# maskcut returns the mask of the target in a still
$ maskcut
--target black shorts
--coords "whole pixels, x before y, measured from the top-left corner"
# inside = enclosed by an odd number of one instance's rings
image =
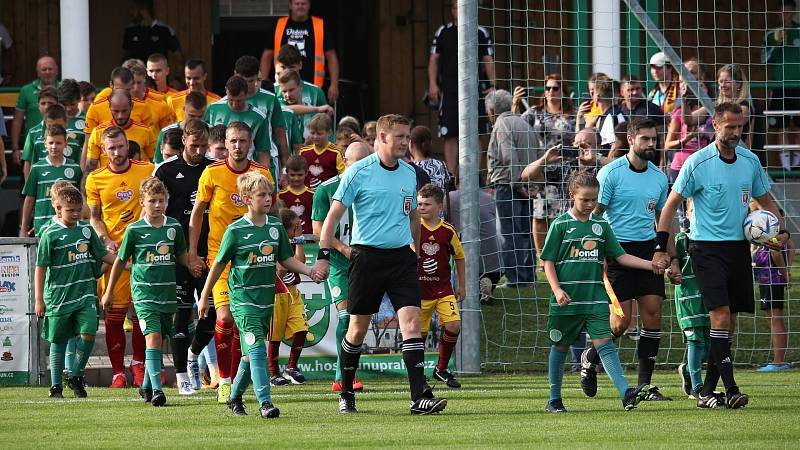
[[[754,313],[752,263],[749,242],[743,241],[690,241],[688,251],[691,258],[692,267],[701,293],[704,304],[709,311],[725,306],[729,306],[731,313]]]
[[[195,303],[197,298],[201,295],[205,282],[207,271],[199,278],[194,278],[185,266],[178,264],[176,267],[176,286],[177,308],[192,308]]]
[[[450,86],[442,86],[440,93],[439,113],[438,118],[438,135],[443,138],[448,137],[458,137],[459,122],[458,117],[458,95],[457,84]],[[485,105],[483,96],[478,101],[478,118],[479,116],[478,131],[479,134],[486,134],[490,132]]]
[[[794,88],[788,89],[780,88],[772,89],[768,110],[781,111],[800,110],[800,89]],[[769,116],[767,120],[769,128],[778,129],[782,129],[791,126],[800,126],[800,117],[787,115],[785,116]]]
[[[409,247],[404,247],[393,249],[381,249],[359,245],[354,245],[351,254],[351,263],[349,269],[349,296],[347,309],[350,314],[361,315],[371,315],[378,312],[384,293],[388,294],[395,311],[407,306],[421,307],[421,293],[417,269],[417,254]]]
[[[621,302],[631,300],[646,295],[656,295],[665,298],[665,285],[663,276],[654,274],[653,272],[625,267],[614,260],[608,260],[607,274],[616,295]],[[652,260],[655,247],[655,240],[648,241],[628,242],[620,243],[626,253],[647,260]]]
[[[786,285],[780,284],[765,285],[759,285],[761,310],[770,310],[775,309],[780,310],[784,310],[785,292]]]

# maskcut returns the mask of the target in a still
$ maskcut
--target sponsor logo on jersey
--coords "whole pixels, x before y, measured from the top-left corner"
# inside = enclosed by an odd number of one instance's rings
[[[145,256],[146,262],[153,263],[164,262],[168,263],[172,261],[172,255],[170,251],[170,243],[163,241],[159,241],[155,246],[155,252],[148,250]]]
[[[175,178],[177,179],[181,179],[184,178],[184,175],[181,173],[179,171]]]
[[[249,264],[263,264],[267,263],[274,262],[275,256],[273,253],[273,247],[267,241],[262,241],[259,245],[259,250],[260,254],[256,254],[255,252],[251,252],[248,256],[248,260]]]
[[[598,242],[589,236],[586,236],[581,240],[580,247],[575,247],[571,250],[570,255],[572,258],[576,258],[584,260],[596,260],[599,256],[599,249],[597,248]]]
[[[250,233],[246,234],[243,238],[244,240],[248,239],[253,236],[253,233]]]
[[[47,172],[42,172],[42,176],[46,176],[50,174],[50,171],[45,171]]]
[[[150,233],[147,233],[142,235],[142,239],[145,239],[150,236]]]
[[[133,192],[130,188],[125,190],[119,191],[115,193],[115,196],[121,201],[126,202],[132,199],[133,197]]]
[[[438,268],[438,263],[435,259],[431,258],[428,258],[423,261],[422,265],[423,271],[427,274],[435,274]]]
[[[230,198],[234,204],[235,206],[240,207],[244,206],[245,204],[243,200],[239,195],[238,193],[231,193]]]
[[[84,240],[78,240],[75,244],[75,251],[67,251],[68,262],[74,262],[88,260],[89,258],[89,242]]]
[[[289,209],[293,211],[297,216],[301,216],[304,214],[305,210],[305,206],[301,204],[299,205],[292,205]],[[299,200],[300,199],[296,200],[299,201]]]
[[[573,232],[576,228],[577,227],[570,227],[570,228],[566,230],[567,235],[568,234]]]

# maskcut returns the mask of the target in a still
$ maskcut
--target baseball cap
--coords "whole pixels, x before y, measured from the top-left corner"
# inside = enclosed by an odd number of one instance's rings
[[[659,52],[650,57],[649,64],[652,66],[662,67],[664,66],[669,62],[666,56],[663,52]]]

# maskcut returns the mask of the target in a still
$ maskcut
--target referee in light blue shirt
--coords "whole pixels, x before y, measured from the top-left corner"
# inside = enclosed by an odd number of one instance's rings
[[[350,315],[349,330],[341,343],[342,387],[339,403],[339,413],[356,413],[353,383],[358,365],[363,341],[373,314],[378,312],[384,293],[388,294],[396,311],[403,338],[403,359],[408,373],[412,402],[410,408],[411,414],[428,414],[444,410],[447,399],[433,397],[431,390],[425,388],[424,363],[424,345],[420,331],[420,314],[421,296],[417,270],[417,255],[410,245],[419,250],[420,220],[417,210],[416,185],[416,171],[402,159],[407,150],[410,138],[410,121],[401,115],[386,115],[377,120],[376,152],[350,166],[342,178],[320,233],[320,249],[315,268],[323,277],[327,277],[330,246],[336,226],[349,206],[353,208],[354,221],[351,242],[348,311]]]
[[[691,155],[681,169],[659,220],[656,258],[665,261],[671,257],[671,274],[681,274],[675,255],[674,242],[670,237],[673,216],[683,199],[692,197],[694,206],[694,217],[689,235],[689,254],[704,304],[709,311],[711,325],[708,369],[697,407],[706,408],[724,407],[739,408],[748,404],[748,396],[740,391],[734,379],[731,352],[731,334],[737,312],[754,313],[754,303],[750,253],[748,243],[745,239],[742,225],[749,211],[751,197],[764,209],[773,213],[781,221],[781,230],[775,248],[783,248],[790,235],[783,228],[783,219],[769,194],[770,183],[757,157],[748,149],[738,146],[745,120],[741,105],[725,101],[717,106],[713,118],[713,124],[716,134],[715,142]],[[713,393],[721,376],[726,390],[726,399],[716,398]]]
[[[600,184],[598,205],[594,213],[603,214],[626,253],[650,260],[655,253],[655,223],[667,199],[668,183],[666,175],[658,169],[652,161],[657,160],[657,125],[651,118],[638,118],[628,123],[627,137],[630,148],[628,153],[603,167],[597,177]],[[661,312],[665,291],[663,275],[657,275],[651,272],[623,267],[614,261],[609,261],[607,275],[620,302],[625,316],[610,315],[611,329],[615,336],[620,336],[630,327],[632,302],[637,301],[643,327],[638,344],[638,384],[650,384],[660,344]],[[590,382],[587,394],[596,391],[596,377],[592,365],[601,362],[593,347],[585,351],[586,370],[582,370],[582,387]],[[644,400],[672,400],[663,395],[656,386],[652,386]]]

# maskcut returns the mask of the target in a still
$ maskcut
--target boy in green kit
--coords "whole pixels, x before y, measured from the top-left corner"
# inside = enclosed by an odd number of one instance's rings
[[[132,260],[131,273],[131,295],[146,344],[145,376],[139,392],[145,402],[151,402],[155,408],[166,404],[166,398],[161,387],[162,337],[173,335],[173,314],[177,311],[176,288],[176,262],[188,267],[187,247],[180,223],[175,219],[164,215],[167,190],[159,178],[149,177],[142,181],[140,188],[144,217],[127,227],[110,275],[109,283],[102,300],[103,309],[112,307],[114,288],[128,260]]]
[[[265,339],[267,335],[274,303],[276,268],[278,262],[289,271],[309,276],[319,282],[311,268],[295,259],[286,231],[278,218],[268,215],[272,202],[273,187],[264,175],[255,171],[250,171],[238,176],[237,183],[239,195],[248,208],[248,212],[226,228],[217,257],[210,270],[201,296],[198,301],[198,316],[205,317],[208,312],[207,300],[226,265],[230,262],[229,290],[231,310],[241,338],[242,358],[233,383],[228,405],[234,415],[241,416],[246,415],[242,396],[252,379],[256,398],[260,405],[261,418],[277,418],[281,411],[271,403],[269,380],[266,363]]]
[[[44,318],[42,325],[42,337],[51,343],[50,350],[51,381],[50,398],[63,398],[62,376],[67,341],[74,336],[79,335],[75,357],[68,384],[77,397],[87,397],[83,379],[85,367],[92,350],[98,326],[96,282],[98,261],[113,263],[113,256],[109,254],[89,223],[79,221],[83,207],[83,198],[79,190],[72,185],[60,189],[57,194],[58,198],[56,203],[57,217],[52,218],[52,224],[43,230],[39,243],[34,282],[35,288],[35,314]]]

